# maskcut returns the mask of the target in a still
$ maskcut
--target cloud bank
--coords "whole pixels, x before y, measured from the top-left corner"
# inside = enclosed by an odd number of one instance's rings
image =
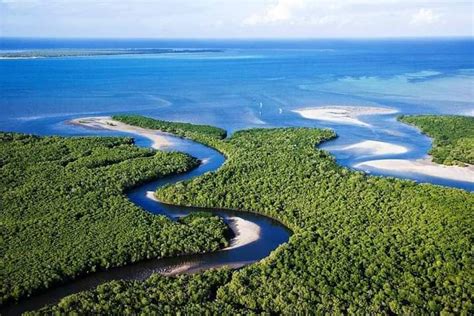
[[[32,0],[0,0],[0,36],[82,37],[201,38],[252,38],[365,37],[434,36],[473,36],[473,16],[474,10],[472,1],[460,0],[440,0],[436,1],[420,0],[202,0],[198,1],[178,0],[56,0],[52,1]]]

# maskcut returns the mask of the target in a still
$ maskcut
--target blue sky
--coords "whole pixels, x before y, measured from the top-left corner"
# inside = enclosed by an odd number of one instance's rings
[[[296,38],[373,37],[433,36],[473,36],[474,1],[440,0],[259,0],[101,0],[0,0],[0,36],[51,37],[170,38]]]

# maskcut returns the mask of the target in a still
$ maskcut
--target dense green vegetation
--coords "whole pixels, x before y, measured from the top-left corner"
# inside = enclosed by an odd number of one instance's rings
[[[473,267],[474,195],[466,191],[402,180],[368,176],[338,166],[332,157],[323,151],[315,149],[314,145],[335,136],[332,131],[301,128],[282,128],[278,129],[256,129],[234,133],[231,139],[222,141],[208,141],[231,158],[218,172],[204,175],[187,182],[163,188],[157,192],[159,198],[173,204],[244,209],[269,215],[291,227],[294,232],[288,243],[280,247],[263,261],[232,273],[229,278],[223,277],[228,272],[207,272],[202,275],[173,278],[154,277],[145,282],[121,282],[120,286],[108,285],[95,290],[64,299],[59,304],[43,311],[68,311],[95,312],[112,305],[115,313],[129,313],[147,311],[235,313],[261,312],[290,314],[323,313],[387,314],[392,313],[416,314],[425,313],[473,313]],[[192,283],[196,299],[188,301],[185,292]]]
[[[223,129],[207,125],[198,125],[187,123],[163,121],[137,115],[114,115],[112,119],[131,125],[139,126],[145,128],[160,130],[160,131],[172,133],[179,136],[203,141],[203,138],[208,139],[222,139],[226,137],[226,131]]]
[[[126,198],[124,191],[145,181],[175,173],[184,172],[196,166],[199,161],[185,154],[157,152],[134,147],[130,138],[78,138],[40,137],[0,132],[0,245],[1,259],[0,280],[1,302],[11,299],[16,299],[59,282],[93,271],[121,265],[147,258],[213,251],[228,244],[224,237],[227,227],[220,218],[196,215],[174,222],[164,216],[156,216],[139,209]]]
[[[446,116],[423,115],[419,116],[400,116],[398,120],[416,126],[424,133],[433,138],[433,146],[429,153],[433,156],[433,161],[448,165],[465,165],[463,163],[474,164],[474,117],[460,116]]]
[[[28,313],[37,315],[48,314],[63,315],[73,311],[80,315],[86,314],[117,315],[178,315],[182,314],[191,315],[220,314],[228,315],[235,314],[238,310],[230,305],[223,302],[214,301],[217,289],[229,281],[232,272],[228,270],[215,271],[211,270],[199,274],[189,275],[182,275],[175,277],[166,277],[156,274],[145,281],[114,281],[101,285],[94,291],[88,291],[72,295],[62,300],[58,305],[44,308],[36,312]]]
[[[145,48],[143,49],[92,49],[94,50],[86,49],[48,49],[27,51],[7,52],[0,52],[0,57],[3,58],[39,58],[37,57],[48,58],[72,57],[85,56],[102,56],[125,55],[137,55],[150,54],[154,55],[165,54],[181,54],[204,53],[213,53],[222,52],[222,50],[216,49],[177,49],[155,48]]]

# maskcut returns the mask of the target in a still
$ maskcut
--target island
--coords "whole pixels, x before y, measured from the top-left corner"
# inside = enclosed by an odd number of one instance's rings
[[[143,55],[148,54],[152,55],[169,54],[184,54],[207,53],[218,53],[224,51],[217,49],[177,49],[155,48],[146,48],[142,49],[64,49],[60,50],[56,49],[28,50],[0,52],[0,59],[19,59],[42,58],[80,57],[99,56],[130,55]]]

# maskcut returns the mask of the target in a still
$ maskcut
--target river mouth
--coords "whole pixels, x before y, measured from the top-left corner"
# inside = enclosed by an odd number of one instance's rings
[[[65,296],[94,288],[101,284],[114,280],[143,280],[155,273],[166,275],[173,275],[183,273],[194,273],[209,269],[227,266],[236,269],[258,261],[266,257],[280,245],[288,241],[292,233],[289,229],[274,219],[254,213],[243,211],[177,206],[161,203],[152,197],[157,188],[193,178],[216,170],[225,163],[225,158],[222,154],[211,148],[193,141],[162,133],[156,132],[167,139],[168,144],[160,150],[171,151],[180,151],[199,159],[201,163],[198,167],[186,173],[169,176],[139,186],[126,193],[130,201],[148,212],[167,216],[174,220],[195,212],[210,212],[219,216],[227,223],[232,230],[234,235],[230,242],[230,246],[215,252],[179,256],[159,259],[153,258],[110,269],[105,271],[98,271],[78,278],[23,299],[17,303],[5,306],[0,309],[1,315],[17,315],[27,311],[38,309],[46,305],[55,303]],[[154,143],[139,134],[132,133],[130,136],[136,137],[137,145],[144,147],[150,147]],[[94,129],[96,136],[100,136],[101,129]],[[123,137],[123,132],[118,135]]]

